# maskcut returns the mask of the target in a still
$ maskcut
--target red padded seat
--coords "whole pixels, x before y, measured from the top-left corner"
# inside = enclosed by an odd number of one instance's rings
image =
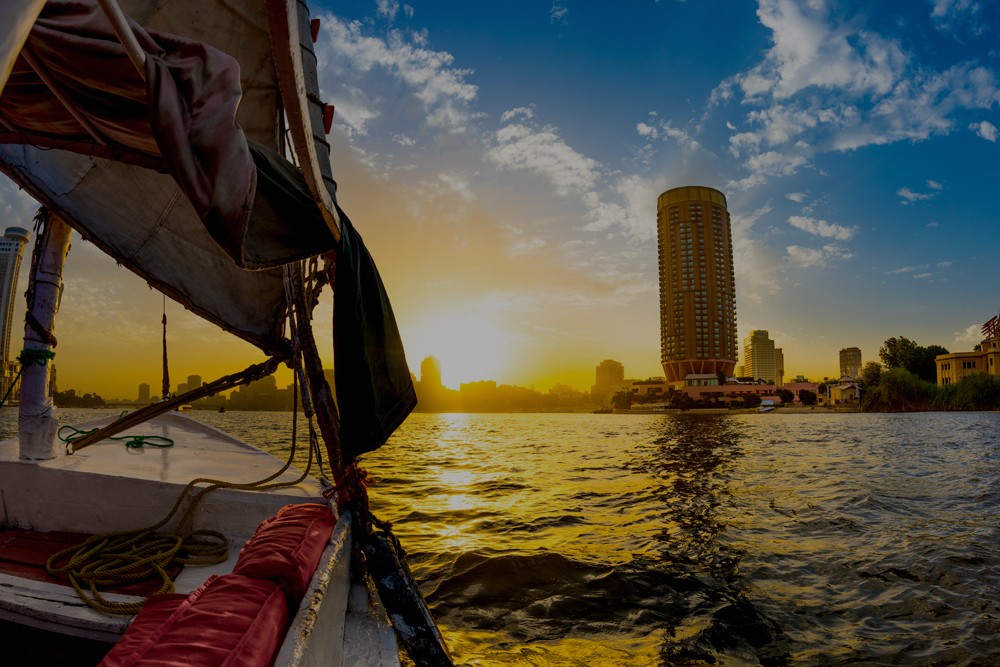
[[[289,599],[290,604],[294,609],[304,596],[324,550],[328,544],[336,521],[329,506],[318,504],[307,503],[284,506],[277,515],[262,522],[253,536],[243,547],[233,572],[244,576],[273,580],[281,585]]]
[[[191,595],[170,594],[151,597],[123,636],[101,662],[100,667],[270,667],[285,637],[290,620],[290,612],[287,599],[279,584],[273,581],[231,574],[211,577]]]

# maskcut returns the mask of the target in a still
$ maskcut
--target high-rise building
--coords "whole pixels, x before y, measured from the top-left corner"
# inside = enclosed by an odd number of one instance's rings
[[[595,367],[595,383],[591,389],[591,399],[595,404],[604,405],[609,403],[614,394],[626,388],[623,363],[606,358]]]
[[[775,381],[774,383],[776,387],[782,387],[784,383],[784,377],[785,373],[784,369],[783,348],[775,348],[774,355],[775,353]]]
[[[2,317],[2,329],[0,329],[0,351],[5,364],[9,359],[9,351],[18,277],[25,244],[29,239],[29,232],[25,229],[18,227],[7,227],[4,236],[0,241],[0,317]]]
[[[146,383],[140,383],[138,387],[138,392],[137,403],[150,403],[150,394],[151,388],[150,384]]]
[[[420,367],[421,375],[420,382],[426,387],[434,387],[438,388],[442,386],[442,375],[440,362],[435,356],[427,356],[421,363]]]
[[[624,367],[620,362],[609,359],[601,361],[595,369],[595,385],[600,386],[621,386],[624,382]]]
[[[860,373],[862,361],[861,352],[859,348],[855,347],[841,349],[839,353],[840,367],[840,373],[841,377],[846,376],[857,379]]]
[[[731,377],[737,362],[737,340],[735,288],[730,220],[725,195],[712,187],[686,186],[668,190],[659,196],[657,206],[660,300],[661,360],[668,383],[678,383],[690,374],[724,373]]]
[[[745,371],[748,376],[766,381],[773,384],[776,380],[776,358],[774,342],[769,337],[768,330],[753,330],[744,342],[744,361]]]
[[[24,247],[29,238],[28,230],[18,227],[8,227],[0,241],[0,319],[0,375],[0,396],[7,395],[9,389],[17,376],[20,366],[18,362],[10,358],[10,349],[14,309],[17,298],[17,284]],[[19,390],[15,389],[13,395],[16,399]],[[50,372],[55,367],[50,364]]]

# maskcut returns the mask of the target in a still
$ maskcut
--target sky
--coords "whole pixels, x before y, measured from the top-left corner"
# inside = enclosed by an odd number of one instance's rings
[[[322,96],[337,109],[330,141],[339,199],[379,264],[414,373],[428,354],[440,358],[445,385],[486,379],[548,391],[557,382],[588,391],[600,360],[616,359],[633,379],[660,375],[655,199],[661,192],[682,185],[707,185],[725,192],[732,218],[739,339],[763,328],[784,352],[786,376],[836,377],[840,348],[860,347],[864,361],[877,360],[880,344],[892,335],[966,352],[979,342],[979,327],[1000,310],[995,274],[1000,248],[997,207],[1000,109],[1000,6],[971,0],[760,0],[753,2],[638,0],[614,4],[577,0],[448,3],[339,0],[310,3],[322,23],[317,48]],[[57,330],[60,386],[132,398],[140,381],[158,387],[161,297],[86,243],[76,243],[67,264],[67,284]],[[169,302],[172,377],[198,373],[208,380],[260,359],[249,346],[222,335]],[[34,204],[6,182],[0,184],[0,219],[26,226]],[[111,356],[125,362],[128,373],[108,372]]]

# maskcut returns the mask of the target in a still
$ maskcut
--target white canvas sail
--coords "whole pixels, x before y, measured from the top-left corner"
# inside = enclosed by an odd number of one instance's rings
[[[328,154],[321,136],[309,146],[315,160],[298,170],[281,164],[277,151],[284,151],[283,118],[306,97],[319,106],[315,79],[305,82],[310,92],[283,104],[275,51],[289,52],[288,44],[273,44],[269,14],[288,13],[288,2],[271,0],[175,2],[136,0],[120,2],[141,44],[165,68],[191,65],[193,74],[168,72],[165,83],[190,96],[178,100],[148,99],[143,73],[136,70],[96,2],[47,2],[20,55],[12,64],[8,84],[0,98],[0,169],[38,200],[53,209],[86,238],[153,285],[198,314],[272,354],[284,345],[280,324],[285,310],[281,271],[269,267],[329,250],[336,232]],[[174,105],[183,113],[163,121],[171,131],[201,113],[208,125],[183,127],[176,137],[153,129],[149,116]],[[267,188],[285,198],[289,174],[301,213],[266,198]],[[261,179],[264,159],[277,168],[277,178]],[[225,133],[236,136],[237,142],[220,146],[208,142]],[[307,121],[322,110],[297,108],[294,116]],[[214,76],[232,79],[229,89],[205,81]],[[190,90],[192,81],[208,91],[199,99]],[[288,25],[297,39],[301,25]],[[322,172],[326,179],[308,178]]]

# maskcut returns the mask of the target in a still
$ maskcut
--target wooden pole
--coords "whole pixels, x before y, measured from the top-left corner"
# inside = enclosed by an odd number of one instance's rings
[[[115,0],[98,0],[98,2],[111,23],[114,30],[141,77],[145,80],[145,66],[146,54],[139,44],[131,28],[128,23],[125,15]]]
[[[56,315],[63,287],[62,272],[70,245],[72,230],[57,214],[50,214],[37,240],[28,287],[28,304],[24,340],[24,350],[51,351],[55,346],[54,332]],[[53,458],[60,452],[56,446],[58,425],[49,391],[50,368],[49,364],[26,363],[21,378],[21,394],[19,408],[19,432],[20,460],[25,461],[40,461]]]

